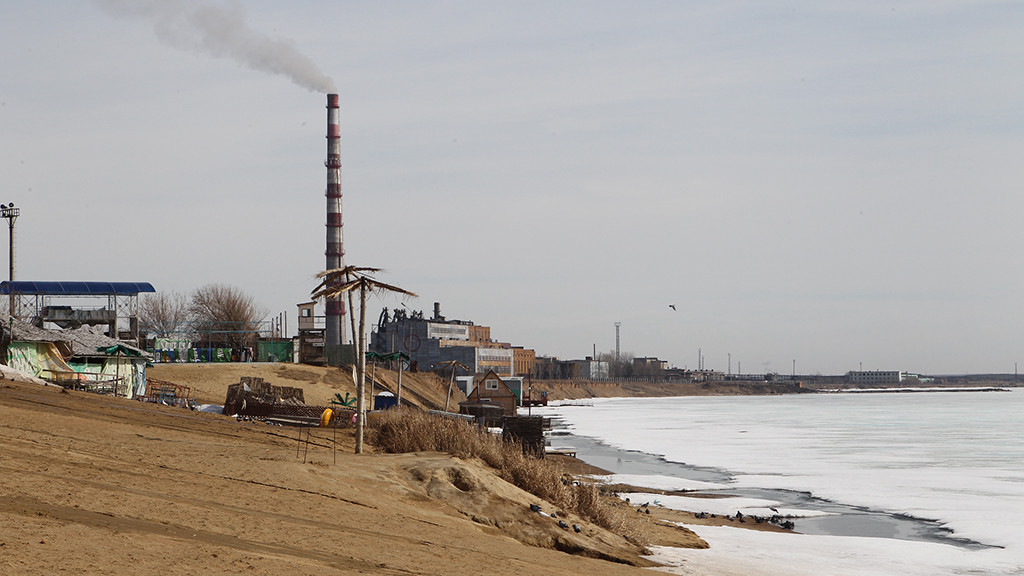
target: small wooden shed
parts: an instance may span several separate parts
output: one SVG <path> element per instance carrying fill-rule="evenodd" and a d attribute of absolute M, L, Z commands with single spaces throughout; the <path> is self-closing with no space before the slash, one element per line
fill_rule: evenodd
<path fill-rule="evenodd" d="M 516 395 L 492 369 L 481 378 L 477 379 L 473 390 L 468 397 L 469 402 L 490 402 L 500 404 L 504 411 L 504 415 L 509 416 L 515 415 L 518 399 Z"/>
<path fill-rule="evenodd" d="M 459 412 L 466 415 L 473 416 L 480 426 L 491 428 L 500 428 L 505 418 L 504 409 L 501 405 L 495 402 L 484 401 L 480 402 L 469 401 L 459 402 Z"/>

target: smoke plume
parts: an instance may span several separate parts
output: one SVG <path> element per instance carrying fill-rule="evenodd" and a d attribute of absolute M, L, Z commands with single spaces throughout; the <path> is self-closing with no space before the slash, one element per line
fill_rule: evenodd
<path fill-rule="evenodd" d="M 195 51 L 221 58 L 228 58 L 255 70 L 284 76 L 303 88 L 322 93 L 335 92 L 333 81 L 321 72 L 312 60 L 298 51 L 290 39 L 272 37 L 251 28 L 247 22 L 243 7 L 235 1 L 220 2 L 201 0 L 93 0 L 102 9 L 114 16 L 140 19 L 151 23 L 158 38 L 176 48 Z"/>

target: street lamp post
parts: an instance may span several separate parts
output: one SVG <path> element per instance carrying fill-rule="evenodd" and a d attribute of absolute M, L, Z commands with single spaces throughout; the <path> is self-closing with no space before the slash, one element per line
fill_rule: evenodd
<path fill-rule="evenodd" d="M 20 214 L 20 209 L 15 207 L 14 203 L 12 202 L 7 205 L 0 204 L 0 217 L 7 219 L 9 226 L 9 281 L 13 284 L 14 276 L 14 225 L 17 218 Z M 13 286 L 9 284 L 8 290 L 9 292 L 9 315 L 13 318 L 15 314 L 14 307 L 15 296 Z"/>

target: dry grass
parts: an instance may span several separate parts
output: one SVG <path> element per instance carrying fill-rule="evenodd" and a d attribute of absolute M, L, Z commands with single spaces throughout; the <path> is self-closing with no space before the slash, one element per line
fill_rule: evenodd
<path fill-rule="evenodd" d="M 616 497 L 603 495 L 593 481 L 573 479 L 557 462 L 525 455 L 520 444 L 503 441 L 500 437 L 479 431 L 465 421 L 435 416 L 416 410 L 392 411 L 380 415 L 373 424 L 367 439 L 382 452 L 397 453 L 428 451 L 444 452 L 461 459 L 478 458 L 496 471 L 501 478 L 528 492 L 553 504 L 563 512 L 569 512 L 585 520 L 621 535 L 638 545 L 647 545 L 644 525 L 636 519 L 630 507 L 621 505 Z"/>

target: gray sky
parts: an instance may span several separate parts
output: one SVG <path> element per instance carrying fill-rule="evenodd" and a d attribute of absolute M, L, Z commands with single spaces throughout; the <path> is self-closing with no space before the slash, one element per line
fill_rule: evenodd
<path fill-rule="evenodd" d="M 621 350 L 695 369 L 700 347 L 708 368 L 764 372 L 839 373 L 855 369 L 897 369 L 930 373 L 1011 372 L 1023 355 L 1024 270 L 1018 260 L 1024 202 L 1024 2 L 975 0 L 628 2 L 281 2 L 276 1 L 6 2 L 0 10 L 0 196 L 24 209 L 16 227 L 17 279 L 150 281 L 159 289 L 186 292 L 210 282 L 239 286 L 277 315 L 306 300 L 325 261 L 326 102 L 322 87 L 332 83 L 340 94 L 346 263 L 387 269 L 381 279 L 421 294 L 409 306 L 429 313 L 436 300 L 446 316 L 491 326 L 493 338 L 569 359 L 615 348 L 615 321 L 621 322 Z M 373 316 L 398 300 L 375 301 Z"/>

